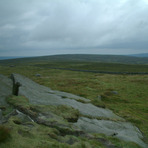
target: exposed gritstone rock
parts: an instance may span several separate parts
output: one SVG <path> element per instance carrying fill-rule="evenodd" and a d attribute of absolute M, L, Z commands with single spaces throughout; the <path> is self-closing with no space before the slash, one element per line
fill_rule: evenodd
<path fill-rule="evenodd" d="M 114 114 L 111 110 L 98 107 L 92 105 L 88 99 L 64 92 L 52 90 L 50 88 L 40 85 L 25 77 L 21 75 L 17 74 L 12 74 L 15 84 L 20 84 L 18 95 L 22 95 L 28 98 L 30 104 L 37 105 L 51 105 L 58 106 L 63 105 L 70 106 L 73 108 L 78 110 L 81 115 L 81 117 L 78 116 L 78 120 L 75 121 L 75 123 L 71 122 L 64 122 L 62 117 L 56 115 L 52 112 L 48 112 L 43 114 L 39 113 L 35 116 L 31 116 L 26 110 L 27 113 L 23 112 L 24 110 L 21 111 L 27 115 L 23 115 L 22 113 L 17 114 L 22 117 L 23 117 L 23 121 L 31 121 L 33 120 L 29 117 L 33 117 L 38 124 L 42 124 L 47 126 L 56 128 L 60 131 L 63 136 L 68 135 L 76 135 L 74 136 L 85 135 L 91 133 L 102 133 L 109 136 L 115 137 L 122 140 L 136 143 L 144 148 L 148 147 L 142 140 L 143 136 L 137 127 L 133 126 L 131 123 L 127 123 L 124 119 Z M 2 105 L 6 105 L 5 98 L 12 93 L 12 81 L 8 78 L 0 75 L 0 102 Z M 65 142 L 72 144 L 76 140 L 69 139 Z M 13 123 L 20 124 L 19 120 L 15 120 Z M 0 121 L 2 117 L 2 112 L 0 109 Z M 25 132 L 19 131 L 20 135 Z M 27 135 L 24 134 L 23 136 Z M 31 125 L 26 125 L 29 126 Z"/>

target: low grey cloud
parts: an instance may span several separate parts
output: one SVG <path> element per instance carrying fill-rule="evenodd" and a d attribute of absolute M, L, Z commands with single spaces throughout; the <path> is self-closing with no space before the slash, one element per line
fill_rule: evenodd
<path fill-rule="evenodd" d="M 0 0 L 0 55 L 14 56 L 15 55 L 27 56 L 55 54 L 68 53 L 82 53 L 105 54 L 124 54 L 133 53 L 148 52 L 148 0 L 101 0 L 42 0 L 27 0 L 23 1 L 17 0 L 6 0 L 4 1 Z"/>

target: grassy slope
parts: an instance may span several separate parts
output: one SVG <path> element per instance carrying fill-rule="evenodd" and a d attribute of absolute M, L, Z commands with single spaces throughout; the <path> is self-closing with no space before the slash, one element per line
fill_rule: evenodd
<path fill-rule="evenodd" d="M 146 142 L 148 139 L 148 93 L 147 89 L 148 81 L 148 75 L 136 75 L 132 76 L 126 75 L 114 75 L 100 74 L 88 73 L 68 71 L 63 70 L 59 70 L 49 69 L 31 66 L 2 67 L 0 67 L 1 74 L 9 76 L 13 72 L 23 74 L 37 82 L 41 84 L 52 88 L 52 89 L 64 91 L 83 96 L 90 99 L 98 105 L 98 95 L 101 95 L 103 103 L 107 107 L 111 109 L 117 114 L 125 118 L 126 120 L 131 122 L 140 128 L 140 130 L 144 133 Z M 110 93 L 112 90 L 117 91 L 119 95 L 114 95 Z M 42 77 L 35 77 L 35 73 L 40 73 Z M 115 68 L 118 69 L 118 67 Z"/>

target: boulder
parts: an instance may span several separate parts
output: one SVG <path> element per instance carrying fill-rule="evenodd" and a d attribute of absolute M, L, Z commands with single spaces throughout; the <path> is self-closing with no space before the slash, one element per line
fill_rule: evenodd
<path fill-rule="evenodd" d="M 116 91 L 111 91 L 112 94 L 117 95 L 118 95 L 118 92 Z"/>
<path fill-rule="evenodd" d="M 41 75 L 39 74 L 35 74 L 36 77 L 41 77 Z"/>

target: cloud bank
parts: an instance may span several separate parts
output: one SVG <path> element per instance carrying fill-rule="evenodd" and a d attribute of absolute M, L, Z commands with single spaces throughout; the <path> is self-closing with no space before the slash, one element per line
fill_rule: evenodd
<path fill-rule="evenodd" d="M 21 55 L 28 56 L 57 54 L 66 53 L 82 53 L 105 54 L 124 54 L 133 53 L 148 52 L 148 0 L 110 0 L 112 1 L 104 0 L 43 0 L 45 1 L 37 0 L 27 0 L 23 1 L 17 0 L 7 0 L 3 1 L 0 1 L 0 53 L 1 56 L 17 56 Z"/>

